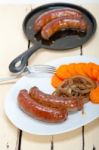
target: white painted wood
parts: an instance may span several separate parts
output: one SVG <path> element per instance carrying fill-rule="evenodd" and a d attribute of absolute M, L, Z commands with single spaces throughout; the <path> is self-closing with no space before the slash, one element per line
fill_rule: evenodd
<path fill-rule="evenodd" d="M 89 124 L 85 126 L 85 150 L 89 150 L 93 148 L 94 145 L 96 149 L 97 150 L 99 150 L 99 118 L 97 119 L 91 123 L 89 123 Z"/>
<path fill-rule="evenodd" d="M 53 140 L 54 138 L 54 150 L 60 150 L 60 149 L 64 150 L 68 149 L 69 150 L 75 150 L 73 149 L 78 150 L 82 150 L 82 136 L 81 132 L 82 134 L 81 128 L 78 129 L 67 133 L 61 134 L 63 135 L 58 135 L 54 136 Z"/>
<path fill-rule="evenodd" d="M 89 10 L 93 15 L 96 19 L 97 23 L 97 29 L 95 35 L 91 38 L 93 39 L 89 40 L 89 42 L 84 45 L 83 48 L 83 54 L 86 55 L 95 56 L 99 58 L 99 12 L 98 14 L 99 10 L 99 4 L 91 4 L 85 5 L 83 4 L 82 6 Z"/>
<path fill-rule="evenodd" d="M 43 150 L 50 150 L 52 137 L 50 136 L 41 136 L 31 135 L 24 132 L 22 138 L 21 150 L 25 150 L 29 149 L 33 150 L 32 149 L 38 150 L 42 149 Z"/>
<path fill-rule="evenodd" d="M 3 85 L 1 86 L 0 84 L 0 92 L 1 90 L 0 95 L 0 149 L 3 150 L 7 150 L 7 148 L 12 149 L 10 150 L 15 150 L 17 138 L 17 130 L 11 123 L 6 116 L 4 112 L 4 101 L 6 97 L 6 95 L 8 91 L 11 86 L 12 85 Z"/>
<path fill-rule="evenodd" d="M 83 54 L 86 55 L 94 56 L 98 58 L 99 60 L 99 12 L 98 14 L 99 10 L 99 5 L 95 4 L 91 5 L 93 4 L 88 4 L 90 5 L 82 5 L 86 8 L 91 12 L 92 12 L 92 13 L 96 19 L 97 23 L 97 28 L 95 36 L 93 37 L 91 41 L 89 41 L 89 43 L 83 46 Z M 98 150 L 99 148 L 99 139 L 98 141 L 99 137 L 99 117 L 98 119 L 89 124 L 85 126 L 85 150 L 89 150 L 93 148 L 93 144 L 96 148 L 96 150 Z"/>
<path fill-rule="evenodd" d="M 0 5 L 0 70 L 1 68 L 0 74 L 2 73 L 7 74 L 5 73 L 9 73 L 8 66 L 9 64 L 14 58 L 27 49 L 27 46 L 28 42 L 24 35 L 22 27 L 22 25 L 24 18 L 28 11 L 28 9 L 30 10 L 30 5 Z M 28 6 L 29 8 L 27 8 Z"/>
<path fill-rule="evenodd" d="M 84 3 L 99 3 L 99 0 L 82 0 L 84 1 L 75 0 L 71 1 L 73 0 L 60 0 L 62 1 L 58 0 L 49 0 L 51 1 L 47 0 L 46 1 L 44 0 L 39 0 L 41 1 L 37 0 L 20 0 L 22 1 L 18 0 L 0 0 L 0 3 L 7 3 L 20 4 L 21 3 L 22 4 L 27 3 L 25 4 L 36 3 L 42 2 L 44 3 L 48 2 L 46 3 L 53 2 L 63 2 L 74 3 L 78 3 L 76 4 L 81 3 L 79 4 Z"/>
<path fill-rule="evenodd" d="M 22 30 L 22 23 L 24 18 L 28 11 L 28 7 L 29 5 L 25 6 L 27 5 L 0 5 L 0 77 L 6 76 L 10 75 L 9 74 L 8 66 L 11 60 L 15 57 L 21 52 L 25 50 L 27 47 L 27 41 L 24 37 Z M 9 90 L 12 86 L 14 84 L 10 84 L 6 85 L 6 84 L 4 85 L 0 85 L 0 150 L 7 150 L 7 149 L 11 150 L 15 150 L 17 147 L 17 143 L 18 129 L 9 121 L 4 112 L 4 102 L 7 94 Z"/>
<path fill-rule="evenodd" d="M 22 28 L 22 23 L 25 16 L 31 9 L 32 6 L 32 8 L 36 7 L 41 4 L 40 2 L 40 4 L 30 5 L 0 5 L 0 34 L 1 32 L 0 39 L 1 43 L 0 44 L 0 77 L 4 75 L 9 75 L 8 65 L 12 59 L 18 55 L 20 53 L 26 50 L 28 42 L 23 33 Z M 18 131 L 16 127 L 9 121 L 5 115 L 3 107 L 4 103 L 4 100 L 9 89 L 13 84 L 8 84 L 10 85 L 0 85 L 0 117 L 1 115 L 0 124 L 0 150 L 15 150 L 16 146 L 17 138 Z M 60 150 L 60 149 L 64 150 L 68 149 L 69 150 L 77 149 L 75 150 L 82 150 L 81 147 L 82 141 L 81 128 L 78 129 L 67 133 L 66 133 L 59 135 L 57 135 L 53 137 L 54 145 L 54 150 Z M 50 150 L 52 137 L 50 136 L 39 136 L 31 135 L 27 133 L 23 132 L 22 137 L 21 150 L 34 149 L 38 150 L 41 149 L 46 150 Z M 36 64 L 41 62 L 44 63 L 50 60 L 64 56 L 68 57 L 69 56 L 79 55 L 80 53 L 80 49 L 78 48 L 71 51 L 61 52 L 53 52 L 43 49 L 38 50 L 31 58 L 29 62 L 29 64 Z M 97 120 L 85 126 L 85 141 L 86 149 L 84 150 L 88 150 L 92 149 L 93 144 L 96 145 L 97 150 L 99 149 L 98 134 L 99 136 L 99 119 L 97 119 Z M 84 50 L 84 54 L 96 56 L 99 54 L 98 50 L 98 46 L 97 37 L 99 40 L 98 36 L 98 32 L 96 36 L 95 34 L 95 39 L 92 39 L 92 41 L 84 46 Z M 96 9 L 98 9 L 96 5 L 83 5 L 91 11 L 96 15 L 98 10 Z M 94 48 L 93 44 L 95 45 L 95 48 L 94 52 L 93 52 L 88 49 L 92 47 Z M 89 48 L 89 44 L 91 45 Z M 85 53 L 86 50 L 87 53 Z"/>
<path fill-rule="evenodd" d="M 52 60 L 57 59 L 61 57 L 65 57 L 79 55 L 80 53 L 80 48 L 77 48 L 73 50 L 59 51 L 55 52 L 57 51 L 53 51 L 45 49 L 40 49 L 32 55 L 29 61 L 29 64 L 42 64 Z"/>

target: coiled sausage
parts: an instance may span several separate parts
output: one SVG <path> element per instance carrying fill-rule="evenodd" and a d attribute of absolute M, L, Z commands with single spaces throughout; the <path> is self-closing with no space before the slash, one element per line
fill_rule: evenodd
<path fill-rule="evenodd" d="M 56 18 L 58 18 L 64 16 L 68 18 L 74 19 L 72 18 L 78 19 L 83 17 L 81 16 L 83 16 L 81 12 L 75 9 L 71 8 L 63 8 L 61 9 L 56 9 L 48 11 L 43 13 L 35 20 L 34 24 L 34 28 L 35 32 L 37 32 L 41 30 L 43 26 L 44 26 L 51 21 Z"/>
<path fill-rule="evenodd" d="M 31 95 L 29 95 L 27 90 L 24 89 L 20 91 L 18 95 L 18 103 L 20 108 L 26 113 L 34 118 L 35 118 L 42 121 L 54 123 L 61 122 L 66 120 L 68 115 L 66 109 L 64 110 L 60 110 L 52 108 L 46 107 L 38 103 L 32 98 L 29 96 Z"/>
<path fill-rule="evenodd" d="M 44 26 L 41 32 L 42 37 L 47 40 L 53 35 L 57 32 L 64 29 L 71 29 L 76 30 L 81 32 L 85 32 L 87 29 L 87 25 L 84 19 L 69 19 L 68 17 L 68 19 L 65 17 L 61 17 L 56 19 L 55 19 L 50 22 Z"/>

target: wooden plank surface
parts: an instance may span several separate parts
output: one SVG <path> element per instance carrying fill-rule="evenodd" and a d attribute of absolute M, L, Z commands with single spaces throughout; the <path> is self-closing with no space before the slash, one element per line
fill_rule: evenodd
<path fill-rule="evenodd" d="M 9 76 L 9 73 L 8 66 L 11 60 L 18 55 L 18 53 L 22 52 L 23 51 L 27 48 L 27 41 L 24 37 L 22 30 L 22 25 L 23 19 L 27 13 L 29 7 L 29 12 L 30 10 L 30 9 L 29 5 L 0 5 L 0 45 L 0 77 Z M 19 132 L 17 128 L 9 121 L 4 112 L 4 102 L 7 94 L 9 90 L 12 86 L 14 84 L 3 84 L 5 85 L 0 85 L 0 150 L 8 150 L 6 149 L 13 150 L 17 149 L 17 141 L 19 134 L 18 134 Z"/>
<path fill-rule="evenodd" d="M 98 12 L 99 8 L 99 4 L 82 4 L 82 6 L 89 10 L 96 19 L 97 25 L 96 33 L 94 35 L 88 42 L 89 43 L 86 43 L 83 47 L 83 54 L 86 55 L 94 56 L 99 58 L 99 13 Z"/>
<path fill-rule="evenodd" d="M 94 150 L 93 147 L 94 145 L 96 149 L 97 150 L 99 149 L 98 135 L 99 133 L 99 119 L 96 120 L 82 128 L 66 133 L 60 135 L 52 136 L 39 136 L 31 135 L 27 133 L 23 132 L 19 132 L 19 130 L 9 121 L 5 115 L 4 110 L 2 106 L 4 106 L 4 101 L 7 93 L 9 89 L 13 84 L 9 84 L 7 85 L 0 85 L 0 113 L 1 117 L 0 124 L 0 150 L 19 150 L 36 149 L 38 150 L 42 148 L 44 150 L 60 150 L 60 149 L 64 150 L 68 149 L 73 150 L 71 149 L 82 150 Z M 26 50 L 28 46 L 28 42 L 23 33 L 22 28 L 22 23 L 25 16 L 30 10 L 40 5 L 41 4 L 37 4 L 33 5 L 1 5 L 0 8 L 0 19 L 1 23 L 0 34 L 1 32 L 0 41 L 1 41 L 0 48 L 0 76 L 6 75 L 7 77 L 9 74 L 8 65 L 12 59 L 18 55 L 20 53 Z M 50 51 L 43 49 L 38 50 L 30 59 L 29 64 L 45 63 L 51 60 L 64 56 L 68 57 L 69 56 L 80 55 L 81 51 L 80 47 L 75 49 L 70 51 L 60 52 Z M 95 56 L 99 55 L 97 38 L 99 37 L 98 30 L 97 32 L 92 40 L 87 44 L 83 46 L 83 54 L 91 55 Z M 90 5 L 92 4 L 88 5 L 84 5 L 84 8 L 85 7 L 92 11 L 95 16 L 95 17 L 99 17 L 96 9 L 96 5 Z M 91 52 L 90 52 L 89 48 L 94 45 L 93 44 L 95 45 L 95 51 Z M 83 142 L 85 142 L 85 147 L 83 147 Z M 83 130 L 84 128 L 84 140 L 83 137 Z M 21 133 L 20 139 L 19 138 L 19 133 Z M 98 138 L 93 138 L 93 137 L 97 137 Z M 20 144 L 19 141 L 17 140 L 20 140 Z M 31 45 L 32 47 L 32 42 Z"/>
<path fill-rule="evenodd" d="M 27 49 L 27 46 L 28 42 L 24 35 L 22 28 L 22 26 L 23 20 L 26 14 L 30 11 L 30 5 L 0 5 L 0 34 L 1 32 L 0 39 L 1 42 L 0 47 L 0 69 L 1 69 L 0 73 L 4 73 L 7 74 L 9 72 L 8 67 L 8 66 L 12 59 L 13 59 L 19 54 Z M 27 8 L 28 6 L 29 8 Z"/>
<path fill-rule="evenodd" d="M 99 59 L 99 16 L 98 12 L 99 8 L 99 4 L 83 4 L 82 6 L 89 10 L 91 13 L 92 11 L 93 16 L 96 18 L 97 26 L 96 32 L 92 39 L 87 43 L 83 46 L 83 55 L 87 55 L 95 57 Z M 97 119 L 91 123 L 85 126 L 85 150 L 91 150 L 89 149 L 98 150 L 99 148 L 99 140 L 98 142 L 99 134 L 99 118 Z"/>

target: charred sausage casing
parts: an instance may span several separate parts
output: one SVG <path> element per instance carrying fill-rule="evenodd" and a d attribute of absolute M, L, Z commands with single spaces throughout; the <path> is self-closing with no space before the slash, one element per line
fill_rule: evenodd
<path fill-rule="evenodd" d="M 47 106 L 53 108 L 57 108 L 62 110 L 63 109 L 67 109 L 69 111 L 81 110 L 83 107 L 83 103 L 82 99 L 78 99 L 75 97 L 71 98 L 67 97 L 67 98 L 55 96 L 53 95 L 47 94 L 41 91 L 36 87 L 35 86 L 31 88 L 29 92 L 29 93 L 34 100 L 39 103 L 45 106 Z"/>
<path fill-rule="evenodd" d="M 37 32 L 41 30 L 43 26 L 44 26 L 51 21 L 56 18 L 63 17 L 64 16 L 68 18 L 75 19 L 79 19 L 83 17 L 82 13 L 79 11 L 75 9 L 71 8 L 61 8 L 63 9 L 58 9 L 50 10 L 41 14 L 35 21 L 34 24 L 34 28 L 35 32 Z"/>
<path fill-rule="evenodd" d="M 42 38 L 47 40 L 53 35 L 57 32 L 61 30 L 66 29 L 66 30 L 68 29 L 77 30 L 75 31 L 85 32 L 87 29 L 87 25 L 85 20 L 83 19 L 69 19 L 68 17 L 68 19 L 65 17 L 62 17 L 55 19 L 50 22 L 43 27 L 41 32 Z"/>
<path fill-rule="evenodd" d="M 21 90 L 18 95 L 18 103 L 20 108 L 26 113 L 34 118 L 42 121 L 54 123 L 61 122 L 65 120 L 66 120 L 68 115 L 66 110 L 60 110 L 52 108 L 46 107 L 38 103 L 32 98 L 29 96 L 31 95 L 29 95 L 27 90 Z"/>

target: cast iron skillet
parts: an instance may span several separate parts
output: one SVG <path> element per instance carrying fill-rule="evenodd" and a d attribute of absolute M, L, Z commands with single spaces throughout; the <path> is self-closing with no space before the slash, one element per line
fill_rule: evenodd
<path fill-rule="evenodd" d="M 95 32 L 96 30 L 96 21 L 92 14 L 84 8 L 81 7 L 73 4 L 65 3 L 53 3 L 49 4 L 43 5 L 37 8 L 32 10 L 25 18 L 23 24 L 23 30 L 28 40 L 30 40 L 33 44 L 33 46 L 23 53 L 17 57 L 11 62 L 9 66 L 9 70 L 14 73 L 16 73 L 20 72 L 24 69 L 28 62 L 29 57 L 37 50 L 42 47 L 43 48 L 49 49 L 52 50 L 66 50 L 77 47 L 82 45 L 90 39 Z M 77 35 L 76 31 L 69 31 L 71 30 L 65 31 L 61 31 L 57 33 L 51 38 L 47 41 L 42 39 L 40 33 L 36 34 L 34 30 L 33 29 L 33 24 L 36 18 L 42 13 L 49 10 L 60 8 L 67 8 L 65 7 L 74 8 L 82 12 L 87 22 L 88 26 L 87 32 L 82 34 Z"/>

